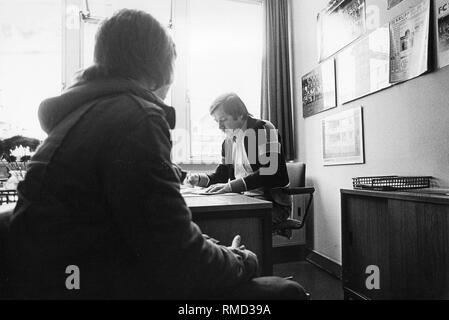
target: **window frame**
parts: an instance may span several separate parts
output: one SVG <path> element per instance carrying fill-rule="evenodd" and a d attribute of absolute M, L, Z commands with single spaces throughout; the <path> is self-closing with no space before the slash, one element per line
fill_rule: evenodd
<path fill-rule="evenodd" d="M 189 0 L 171 0 L 171 5 L 170 20 L 162 22 L 169 27 L 177 48 L 178 52 L 185 52 L 185 55 L 178 55 L 176 62 L 176 76 L 173 84 L 171 88 L 171 104 L 176 109 L 177 117 L 177 122 L 176 129 L 171 132 L 174 145 L 173 152 L 182 152 L 185 154 L 180 158 L 175 157 L 176 162 L 182 164 L 217 164 L 217 160 L 205 159 L 198 160 L 192 153 L 191 114 L 191 107 L 188 88 L 189 86 L 188 82 L 189 38 L 190 40 L 188 27 L 190 15 Z M 60 0 L 64 2 L 65 17 L 63 32 L 64 45 L 63 50 L 63 90 L 73 83 L 73 75 L 78 71 L 83 68 L 84 62 L 84 25 L 87 23 L 98 23 L 102 18 L 91 12 L 86 4 L 85 0 Z M 72 30 L 67 27 L 67 9 L 71 6 L 77 6 L 79 9 L 79 26 L 78 30 Z M 225 1 L 239 2 L 262 5 L 263 0 L 227 0 Z"/>
<path fill-rule="evenodd" d="M 61 29 L 61 36 L 60 41 L 58 45 L 61 51 L 60 62 L 60 69 L 61 69 L 58 81 L 59 81 L 59 90 L 55 91 L 56 92 L 62 93 L 67 85 L 68 64 L 70 63 L 67 58 L 69 50 L 67 38 L 68 32 L 67 24 L 68 26 L 67 10 L 74 1 L 68 0 L 57 0 L 55 1 L 58 6 L 60 11 L 58 16 Z M 10 128 L 13 128 L 9 131 L 5 131 L 7 137 L 19 134 L 20 135 L 28 135 L 34 137 L 38 139 L 45 139 L 46 133 L 41 129 L 39 134 L 33 135 L 37 132 L 29 133 L 30 129 L 34 130 L 36 128 L 31 128 L 26 126 L 18 125 L 14 123 L 10 123 Z M 36 101 L 37 107 L 41 101 Z M 0 88 L 0 92 L 4 89 Z"/>
<path fill-rule="evenodd" d="M 189 53 L 188 49 L 189 45 L 188 25 L 190 16 L 190 8 L 188 0 L 172 0 L 173 37 L 177 48 L 187 53 L 181 57 L 178 54 L 176 66 L 176 77 L 175 82 L 172 87 L 172 101 L 177 113 L 177 126 L 176 130 L 181 132 L 187 132 L 188 138 L 183 142 L 179 146 L 175 144 L 173 152 L 177 152 L 179 147 L 189 151 L 186 158 L 177 161 L 178 164 L 192 165 L 206 164 L 204 165 L 217 164 L 219 160 L 213 160 L 209 158 L 205 159 L 198 159 L 192 153 L 192 145 L 191 108 L 189 92 L 188 75 L 189 65 L 188 67 Z M 263 5 L 263 0 L 225 0 L 232 2 L 239 2 L 252 4 Z M 176 142 L 177 137 L 176 132 L 172 133 L 172 140 Z M 262 66 L 262 61 L 259 62 Z"/>

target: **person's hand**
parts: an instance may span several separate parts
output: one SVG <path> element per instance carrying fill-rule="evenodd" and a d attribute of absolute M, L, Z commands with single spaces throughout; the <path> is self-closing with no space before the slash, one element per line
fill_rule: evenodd
<path fill-rule="evenodd" d="M 173 170 L 174 170 L 179 179 L 182 184 L 185 179 L 186 179 L 187 173 L 186 171 L 182 170 L 182 168 L 178 165 L 174 163 L 172 163 Z"/>
<path fill-rule="evenodd" d="M 235 236 L 230 247 L 228 247 L 232 252 L 240 256 L 244 260 L 247 258 L 250 251 L 245 249 L 247 248 L 245 246 L 241 244 L 241 237 L 242 236 L 238 235 L 236 236 Z"/>
<path fill-rule="evenodd" d="M 199 183 L 199 175 L 197 174 L 189 174 L 191 173 L 187 174 L 186 181 L 189 184 L 193 186 L 197 186 Z"/>
<path fill-rule="evenodd" d="M 241 245 L 241 237 L 240 235 L 236 235 L 233 240 L 230 248 L 233 249 L 245 250 L 245 246 L 243 245 Z"/>
<path fill-rule="evenodd" d="M 220 194 L 231 193 L 232 191 L 232 190 L 229 183 L 225 183 L 227 184 L 216 184 L 211 186 L 205 190 L 206 193 L 211 194 Z"/>
<path fill-rule="evenodd" d="M 233 253 L 241 257 L 245 266 L 245 273 L 244 278 L 250 279 L 256 275 L 258 270 L 258 260 L 256 254 L 251 251 L 246 249 L 244 245 L 241 244 L 241 236 L 237 234 L 234 238 L 230 247 L 228 247 Z"/>

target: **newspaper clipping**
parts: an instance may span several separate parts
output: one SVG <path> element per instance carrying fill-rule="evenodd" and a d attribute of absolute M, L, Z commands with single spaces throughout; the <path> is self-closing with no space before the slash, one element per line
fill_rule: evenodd
<path fill-rule="evenodd" d="M 430 13 L 430 0 L 424 0 L 423 2 L 395 18 L 390 23 L 390 83 L 395 83 L 405 81 L 413 78 L 425 73 L 428 69 L 428 48 Z"/>
<path fill-rule="evenodd" d="M 436 30 L 438 30 L 437 44 L 438 50 L 438 67 L 442 68 L 449 65 L 449 0 L 437 0 L 435 5 L 436 15 Z"/>

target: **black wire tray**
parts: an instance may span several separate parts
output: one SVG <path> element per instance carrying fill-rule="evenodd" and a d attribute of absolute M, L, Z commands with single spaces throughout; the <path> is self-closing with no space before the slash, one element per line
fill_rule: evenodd
<path fill-rule="evenodd" d="M 370 177 L 359 177 L 353 178 L 353 185 L 354 189 L 363 189 L 383 191 L 391 191 L 411 189 L 415 189 L 430 188 L 431 182 L 432 177 L 428 176 L 374 176 Z"/>

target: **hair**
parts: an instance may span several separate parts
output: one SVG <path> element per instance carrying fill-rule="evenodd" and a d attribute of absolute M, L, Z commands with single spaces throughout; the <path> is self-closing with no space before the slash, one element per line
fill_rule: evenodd
<path fill-rule="evenodd" d="M 223 106 L 223 111 L 227 114 L 233 116 L 235 121 L 239 116 L 242 116 L 243 120 L 246 120 L 250 115 L 244 103 L 238 95 L 234 93 L 226 93 L 222 95 L 215 99 L 211 106 L 209 111 L 211 115 L 220 107 Z"/>
<path fill-rule="evenodd" d="M 80 80 L 92 80 L 97 78 L 114 77 L 122 77 L 144 82 L 149 85 L 152 91 L 172 82 L 176 52 L 174 43 L 164 27 L 150 14 L 142 11 L 126 9 L 122 9 L 102 23 L 96 35 L 96 39 L 94 55 L 94 65 L 86 69 L 79 76 Z"/>

